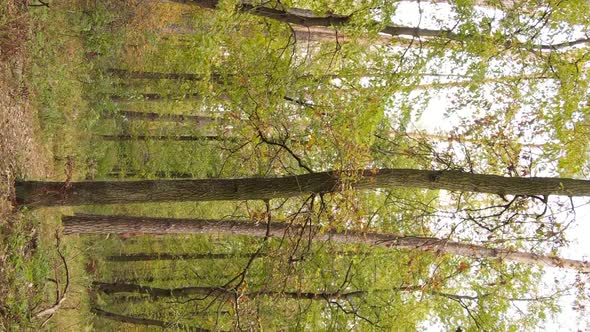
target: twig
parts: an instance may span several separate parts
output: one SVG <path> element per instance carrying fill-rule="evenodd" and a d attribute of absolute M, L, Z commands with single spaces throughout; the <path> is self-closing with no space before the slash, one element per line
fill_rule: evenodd
<path fill-rule="evenodd" d="M 70 280 L 70 275 L 68 266 L 65 257 L 62 253 L 60 249 L 60 238 L 57 230 L 55 235 L 56 239 L 56 246 L 58 254 L 63 263 L 66 275 L 66 282 L 63 291 L 60 296 L 59 285 L 57 281 L 57 275 L 55 281 L 57 289 L 57 297 L 54 305 L 35 314 L 35 317 L 38 318 L 49 316 L 39 327 L 43 327 L 53 316 L 60 308 L 63 303 L 66 299 L 66 294 L 69 288 Z"/>

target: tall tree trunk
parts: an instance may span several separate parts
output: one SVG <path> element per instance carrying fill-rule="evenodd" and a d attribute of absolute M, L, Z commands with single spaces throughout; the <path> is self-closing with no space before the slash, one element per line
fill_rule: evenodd
<path fill-rule="evenodd" d="M 187 331 L 200 332 L 209 332 L 210 330 L 197 327 L 194 327 L 176 323 L 162 321 L 153 319 L 143 318 L 136 317 L 118 314 L 106 311 L 93 306 L 89 310 L 96 315 L 103 318 L 124 323 L 128 323 L 137 325 L 154 326 L 165 328 L 174 328 Z"/>
<path fill-rule="evenodd" d="M 106 176 L 113 178 L 136 177 L 146 177 L 140 170 L 134 169 L 130 169 L 118 167 L 114 167 Z M 156 171 L 154 172 L 147 172 L 147 173 L 156 177 L 157 178 L 192 178 L 193 174 L 189 173 L 173 171 Z"/>
<path fill-rule="evenodd" d="M 203 96 L 198 93 L 194 93 L 179 95 L 163 95 L 156 93 L 141 93 L 136 95 L 141 99 L 135 99 L 131 97 L 116 95 L 111 95 L 110 98 L 113 102 L 122 102 L 145 101 L 155 101 L 176 100 L 184 100 L 197 99 Z"/>
<path fill-rule="evenodd" d="M 127 293 L 146 295 L 152 298 L 185 297 L 196 295 L 211 297 L 223 301 L 231 301 L 235 299 L 236 292 L 230 289 L 215 287 L 200 287 L 196 286 L 176 288 L 162 288 L 125 283 L 115 283 L 93 282 L 93 286 L 106 294 L 113 295 Z M 239 295 L 251 298 L 262 297 L 286 298 L 298 300 L 318 300 L 325 301 L 348 300 L 354 298 L 366 296 L 369 292 L 361 290 L 341 292 L 339 291 L 331 292 L 290 292 L 268 291 L 253 291 Z M 446 297 L 455 300 L 475 300 L 492 295 L 488 293 L 474 296 L 468 295 L 447 293 L 430 289 L 427 285 L 406 285 L 408 286 L 394 287 L 383 289 L 374 289 L 370 291 L 374 293 L 403 292 L 421 292 L 436 296 Z M 525 299 L 511 298 L 512 301 L 527 300 Z"/>
<path fill-rule="evenodd" d="M 107 256 L 105 260 L 115 262 L 131 262 L 150 261 L 173 260 L 209 260 L 239 258 L 250 258 L 254 256 L 254 253 L 236 253 L 238 254 L 230 253 L 181 253 L 183 254 L 175 253 L 139 253 L 137 254 L 127 254 Z M 262 253 L 255 256 L 257 257 L 264 257 L 269 254 Z"/>
<path fill-rule="evenodd" d="M 319 232 L 320 228 L 308 227 L 302 230 L 301 226 L 293 226 L 284 223 L 258 224 L 236 220 L 179 219 L 117 216 L 85 215 L 63 216 L 64 234 L 92 234 L 129 233 L 182 234 L 209 234 L 242 235 L 264 237 L 268 234 L 273 237 L 281 237 L 287 232 L 295 232 L 299 234 L 304 231 L 314 234 L 314 240 L 331 241 L 346 244 L 360 244 L 370 246 L 441 253 L 476 258 L 491 258 L 520 263 L 532 264 L 573 269 L 583 272 L 590 272 L 590 262 L 586 262 L 499 248 L 490 248 L 474 244 L 455 242 L 439 238 L 415 236 L 405 236 L 393 234 L 350 231 L 343 233 L 333 231 Z"/>
<path fill-rule="evenodd" d="M 348 24 L 352 21 L 352 16 L 345 16 L 334 14 L 323 16 L 318 16 L 312 11 L 299 8 L 295 8 L 281 9 L 262 6 L 257 4 L 253 4 L 242 0 L 237 6 L 238 11 L 291 24 L 307 27 L 340 27 Z M 382 28 L 381 33 L 389 35 L 383 38 L 389 39 L 389 36 L 404 36 L 435 38 L 442 38 L 454 41 L 461 41 L 470 38 L 447 30 L 438 30 L 410 27 L 389 25 Z M 515 47 L 530 48 L 550 51 L 553 50 L 566 48 L 590 42 L 590 38 L 581 38 L 576 40 L 553 44 L 540 44 L 529 47 L 524 45 L 516 40 L 506 41 L 506 48 Z M 195 5 L 202 8 L 215 9 L 219 3 L 219 0 L 171 0 L 174 2 Z M 474 37 L 481 38 L 479 35 Z"/>
<path fill-rule="evenodd" d="M 246 258 L 252 258 L 253 256 L 260 257 L 268 257 L 269 253 L 257 253 L 259 254 L 251 253 L 181 253 L 183 254 L 175 253 L 138 253 L 136 254 L 124 254 L 107 256 L 105 260 L 115 262 L 135 262 L 144 261 L 167 260 L 174 260 L 178 259 L 185 260 L 195 260 L 208 259 L 212 260 L 221 259 Z M 370 254 L 366 252 L 348 251 L 337 251 L 330 254 L 338 256 L 352 256 L 367 255 Z"/>
<path fill-rule="evenodd" d="M 203 75 L 191 73 L 167 73 L 157 72 L 139 71 L 129 70 L 114 68 L 110 68 L 106 70 L 108 74 L 124 79 L 145 79 L 156 80 L 161 79 L 180 80 L 201 81 L 207 78 Z M 217 73 L 212 73 L 209 77 L 212 81 L 217 82 L 223 81 L 221 75 Z"/>
<path fill-rule="evenodd" d="M 259 200 L 291 197 L 316 193 L 332 193 L 348 188 L 359 190 L 400 187 L 411 188 L 443 189 L 453 191 L 489 193 L 503 195 L 545 195 L 590 196 L 590 180 L 581 180 L 565 178 L 526 177 L 506 177 L 494 175 L 475 174 L 461 171 L 436 171 L 409 169 L 374 169 L 345 172 L 332 171 L 290 176 L 270 178 L 203 179 L 167 180 L 54 182 L 34 181 L 16 181 L 15 186 L 17 204 L 32 206 L 67 206 L 91 204 L 106 204 L 152 202 L 237 200 Z M 358 180 L 347 182 L 349 175 Z"/>
<path fill-rule="evenodd" d="M 225 137 L 221 137 L 217 135 L 201 135 L 197 136 L 189 135 L 173 135 L 169 136 L 165 135 L 138 135 L 126 134 L 108 135 L 105 134 L 97 136 L 106 141 L 235 141 L 235 138 Z"/>
<path fill-rule="evenodd" d="M 271 178 L 200 179 L 172 180 L 110 181 L 58 182 L 30 181 L 16 181 L 15 186 L 17 203 L 33 207 L 44 206 L 70 206 L 74 205 L 186 201 L 253 200 L 284 198 L 316 193 L 331 193 L 340 191 L 346 187 L 359 190 L 399 187 L 411 188 L 443 189 L 453 191 L 489 193 L 503 195 L 543 195 L 590 196 L 590 180 L 581 180 L 565 178 L 526 177 L 506 177 L 494 175 L 475 174 L 461 171 L 436 171 L 409 169 L 375 169 L 346 172 L 338 172 L 332 171 Z M 358 180 L 348 183 L 348 176 Z"/>
<path fill-rule="evenodd" d="M 166 113 L 147 112 L 129 111 L 124 110 L 122 111 L 103 113 L 102 118 L 112 118 L 121 117 L 127 120 L 134 121 L 134 120 L 145 121 L 172 122 L 182 124 L 188 123 L 195 124 L 198 126 L 204 126 L 216 123 L 222 119 L 217 119 L 211 116 L 193 115 L 189 115 Z"/>
<path fill-rule="evenodd" d="M 93 287 L 109 295 L 120 293 L 136 293 L 145 294 L 153 298 L 174 297 L 185 297 L 194 295 L 209 296 L 224 301 L 233 300 L 236 294 L 234 290 L 218 287 L 199 287 L 199 286 L 175 288 L 161 288 L 132 284 L 93 282 Z M 272 297 L 280 297 L 293 299 L 324 300 L 348 299 L 366 295 L 366 291 L 334 292 L 324 292 L 320 293 L 312 292 L 288 292 L 266 291 L 253 291 L 240 295 L 253 298 L 265 296 Z"/>

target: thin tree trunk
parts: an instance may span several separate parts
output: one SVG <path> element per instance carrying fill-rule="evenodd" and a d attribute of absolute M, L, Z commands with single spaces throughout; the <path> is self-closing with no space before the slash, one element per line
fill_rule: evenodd
<path fill-rule="evenodd" d="M 552 256 L 547 256 L 501 248 L 490 248 L 474 244 L 456 242 L 432 237 L 410 236 L 382 233 L 350 231 L 343 233 L 333 231 L 319 232 L 319 228 L 313 227 L 307 227 L 302 230 L 300 226 L 293 226 L 284 223 L 258 224 L 236 220 L 178 219 L 119 216 L 83 215 L 63 216 L 64 234 L 119 234 L 123 233 L 188 234 L 208 234 L 241 235 L 264 237 L 268 234 L 273 237 L 282 237 L 287 232 L 295 232 L 299 234 L 303 231 L 309 232 L 314 235 L 314 240 L 331 241 L 346 244 L 360 244 L 369 246 L 422 251 L 449 254 L 473 258 L 491 258 L 520 263 L 572 269 L 582 272 L 590 272 L 590 262 L 566 259 Z"/>
<path fill-rule="evenodd" d="M 127 254 L 107 256 L 105 260 L 115 262 L 133 262 L 150 261 L 173 260 L 211 260 L 237 258 L 250 258 L 256 254 L 252 253 L 241 253 L 237 254 L 231 253 L 185 253 L 181 254 L 177 253 L 139 253 L 137 254 Z M 256 255 L 258 257 L 263 257 L 269 255 L 264 253 Z"/>
<path fill-rule="evenodd" d="M 235 139 L 227 137 L 221 137 L 217 135 L 201 135 L 197 136 L 189 135 L 170 135 L 172 136 L 164 135 L 138 135 L 126 134 L 108 135 L 99 135 L 97 136 L 106 141 L 235 141 Z"/>
<path fill-rule="evenodd" d="M 47 206 L 67 206 L 93 204 L 187 201 L 255 200 L 292 197 L 308 194 L 337 192 L 346 189 L 364 190 L 395 187 L 414 188 L 441 189 L 453 191 L 489 193 L 503 195 L 541 195 L 590 196 L 590 180 L 580 180 L 565 178 L 527 177 L 506 177 L 494 175 L 475 174 L 461 171 L 436 171 L 409 169 L 373 169 L 344 172 L 332 171 L 291 176 L 268 178 L 202 179 L 179 180 L 105 181 L 59 182 L 29 181 L 16 181 L 15 186 L 17 204 L 34 207 Z M 347 182 L 347 178 L 357 179 Z"/>
<path fill-rule="evenodd" d="M 118 314 L 106 311 L 93 306 L 92 306 L 90 310 L 91 312 L 100 317 L 107 319 L 124 323 L 128 323 L 138 325 L 152 326 L 156 326 L 164 328 L 174 328 L 182 330 L 197 332 L 209 332 L 210 330 L 197 327 L 194 327 L 176 323 L 162 321 L 153 319 L 143 318 L 136 317 Z"/>
<path fill-rule="evenodd" d="M 185 297 L 197 295 L 203 296 L 203 300 L 207 297 L 212 297 L 222 301 L 233 301 L 237 293 L 233 290 L 225 288 L 213 287 L 198 287 L 198 286 L 175 288 L 162 288 L 125 283 L 115 283 L 93 282 L 93 287 L 109 295 L 123 294 L 128 293 L 146 295 L 153 299 L 156 298 Z M 298 300 L 317 300 L 328 301 L 347 300 L 366 296 L 369 292 L 361 290 L 342 292 L 338 291 L 332 292 L 290 292 L 268 291 L 254 291 L 238 295 L 252 298 L 263 297 L 286 298 Z M 492 295 L 488 293 L 474 296 L 468 295 L 447 293 L 430 289 L 427 285 L 406 285 L 408 286 L 394 287 L 386 289 L 374 289 L 370 293 L 407 292 L 421 292 L 432 295 L 444 297 L 456 300 L 476 300 Z M 513 301 L 532 300 L 528 299 L 510 298 L 509 300 Z M 145 302 L 145 298 L 139 298 Z"/>
<path fill-rule="evenodd" d="M 517 82 L 519 83 L 523 81 L 550 80 L 555 79 L 555 77 L 544 75 L 535 74 L 537 75 L 527 75 L 509 76 L 505 76 L 489 78 L 485 78 L 479 81 L 471 80 L 465 80 L 445 82 L 436 82 L 425 84 L 421 84 L 414 87 L 415 90 L 445 89 L 459 87 L 467 87 L 473 84 L 480 84 L 482 85 L 496 83 L 504 83 Z"/>
<path fill-rule="evenodd" d="M 197 99 L 203 96 L 198 93 L 185 94 L 181 95 L 163 95 L 156 93 L 141 93 L 136 95 L 141 98 L 137 99 L 131 97 L 116 95 L 111 95 L 110 98 L 113 102 L 123 102 L 144 101 L 154 101 L 177 100 L 184 100 Z"/>
<path fill-rule="evenodd" d="M 351 16 L 345 16 L 334 14 L 323 16 L 316 15 L 313 11 L 297 8 L 280 9 L 267 7 L 242 1 L 237 6 L 237 11 L 275 20 L 285 23 L 308 27 L 338 27 L 346 25 L 351 22 Z M 462 36 L 449 30 L 438 30 L 399 26 L 390 25 L 383 28 L 380 32 L 389 35 L 385 38 L 391 38 L 388 36 L 399 36 L 403 35 L 415 37 L 438 38 L 442 38 L 454 41 L 460 41 L 471 38 L 468 36 Z M 506 42 L 505 46 L 509 48 L 513 46 L 520 47 L 544 50 L 553 50 L 566 48 L 590 42 L 590 38 L 583 38 L 576 40 L 553 44 L 540 44 L 529 47 L 525 46 L 515 40 Z M 219 5 L 219 0 L 171 0 L 174 2 L 195 5 L 202 8 L 215 9 Z"/>
<path fill-rule="evenodd" d="M 112 118 L 121 117 L 127 120 L 132 121 L 138 120 L 139 121 L 145 121 L 172 122 L 181 124 L 190 123 L 195 124 L 198 126 L 204 126 L 216 123 L 219 120 L 211 116 L 193 115 L 189 115 L 165 113 L 148 112 L 128 111 L 123 110 L 115 113 L 109 112 L 102 115 L 103 118 Z"/>
<path fill-rule="evenodd" d="M 225 301 L 234 299 L 236 294 L 234 290 L 217 287 L 199 287 L 199 286 L 175 288 L 161 288 L 132 284 L 93 282 L 93 287 L 109 295 L 121 293 L 134 293 L 145 294 L 153 298 L 174 297 L 184 297 L 198 295 L 209 297 L 210 296 L 220 300 Z M 327 300 L 348 299 L 366 295 L 366 291 L 334 292 L 324 292 L 320 293 L 310 292 L 288 292 L 266 291 L 253 291 L 240 295 L 253 298 L 265 296 L 270 297 L 278 297 L 294 299 L 323 300 Z"/>
<path fill-rule="evenodd" d="M 252 258 L 253 256 L 260 257 L 268 257 L 269 253 L 257 253 L 259 254 L 251 253 L 181 253 L 183 254 L 175 253 L 138 253 L 136 254 L 124 254 L 107 256 L 105 260 L 115 262 L 130 262 L 172 260 L 180 259 L 183 260 L 203 260 L 208 259 L 213 260 L 222 259 L 245 258 Z M 370 254 L 366 252 L 346 251 L 337 251 L 330 254 L 338 256 L 354 256 L 367 255 Z"/>
<path fill-rule="evenodd" d="M 481 144 L 484 142 L 482 140 L 469 138 L 459 135 L 449 133 L 445 133 L 433 134 L 419 131 L 415 132 L 403 132 L 391 130 L 388 134 L 388 138 L 394 139 L 397 137 L 407 137 L 412 139 L 421 140 L 425 139 L 437 141 L 442 142 L 454 142 L 461 143 Z M 540 149 L 545 146 L 542 144 L 525 144 L 519 143 L 519 146 L 529 148 L 536 148 Z M 502 142 L 493 142 L 496 143 L 502 144 Z M 377 136 L 375 137 L 382 138 Z"/>
<path fill-rule="evenodd" d="M 138 177 L 146 177 L 146 175 L 142 175 L 140 170 L 134 169 L 123 169 L 119 167 L 114 167 L 106 176 L 113 178 Z M 192 173 L 179 172 L 173 171 L 158 171 L 154 172 L 147 172 L 147 173 L 156 177 L 157 178 L 190 178 L 194 177 Z"/>
<path fill-rule="evenodd" d="M 139 71 L 129 70 L 114 68 L 110 68 L 106 70 L 108 74 L 124 79 L 144 79 L 157 80 L 161 79 L 180 80 L 201 81 L 205 79 L 205 76 L 203 75 L 191 73 L 167 73 L 157 72 Z M 220 74 L 216 73 L 212 73 L 209 77 L 213 82 L 218 82 L 223 79 Z"/>

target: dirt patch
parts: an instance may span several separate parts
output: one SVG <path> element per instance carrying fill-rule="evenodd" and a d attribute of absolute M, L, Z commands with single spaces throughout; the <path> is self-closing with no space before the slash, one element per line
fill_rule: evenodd
<path fill-rule="evenodd" d="M 13 183 L 16 178 L 45 178 L 48 164 L 43 156 L 47 155 L 39 142 L 34 139 L 40 131 L 35 112 L 29 107 L 28 98 L 28 90 L 24 73 L 27 64 L 26 59 L 25 44 L 29 35 L 26 11 L 26 3 L 22 1 L 5 1 L 2 5 L 2 15 L 0 27 L 0 47 L 3 51 L 0 55 L 0 220 L 5 220 L 12 211 L 12 199 Z"/>

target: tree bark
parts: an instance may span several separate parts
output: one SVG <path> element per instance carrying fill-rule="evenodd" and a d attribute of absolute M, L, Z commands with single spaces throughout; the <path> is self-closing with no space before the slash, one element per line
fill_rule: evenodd
<path fill-rule="evenodd" d="M 96 307 L 92 306 L 90 311 L 96 315 L 103 318 L 124 323 L 128 323 L 138 325 L 152 326 L 156 326 L 164 328 L 177 328 L 177 329 L 195 332 L 209 332 L 210 330 L 197 327 L 194 327 L 176 323 L 168 322 L 152 319 L 135 317 L 124 315 L 114 313 L 103 310 Z"/>
<path fill-rule="evenodd" d="M 280 9 L 267 7 L 242 1 L 237 6 L 237 11 L 275 20 L 285 23 L 308 27 L 339 27 L 349 24 L 351 20 L 351 16 L 345 16 L 334 14 L 323 16 L 319 16 L 309 10 L 297 8 Z M 449 30 L 437 30 L 412 27 L 398 26 L 389 25 L 382 28 L 381 33 L 389 35 L 382 38 L 388 39 L 392 36 L 399 36 L 403 35 L 415 37 L 438 38 L 442 38 L 454 41 L 460 41 L 474 37 L 462 36 Z M 582 38 L 577 40 L 553 44 L 538 44 L 531 47 L 526 46 L 516 40 L 506 42 L 505 46 L 509 48 L 514 46 L 518 47 L 545 50 L 549 51 L 553 50 L 566 48 L 590 42 L 590 38 Z M 200 8 L 215 9 L 220 0 L 171 0 L 174 2 L 199 6 Z M 334 31 L 335 36 L 336 38 L 336 31 Z"/>
<path fill-rule="evenodd" d="M 506 177 L 494 175 L 475 174 L 461 171 L 436 171 L 409 169 L 375 169 L 344 172 L 332 171 L 291 176 L 268 178 L 200 179 L 121 181 L 48 182 L 40 181 L 16 181 L 15 186 L 17 204 L 33 207 L 48 206 L 70 206 L 90 204 L 106 204 L 152 202 L 241 200 L 263 200 L 277 198 L 286 198 L 308 194 L 331 193 L 347 189 L 365 190 L 398 187 L 411 188 L 442 189 L 451 191 L 489 193 L 503 195 L 537 195 L 590 196 L 590 180 L 581 180 L 565 178 L 530 177 Z M 355 181 L 347 181 L 347 172 Z"/>
<path fill-rule="evenodd" d="M 120 216 L 90 215 L 63 216 L 64 234 L 119 234 L 123 233 L 170 234 L 203 234 L 244 235 L 258 237 L 265 237 L 268 231 L 270 237 L 282 237 L 287 232 L 295 232 L 299 234 L 304 231 L 314 234 L 314 240 L 331 241 L 346 244 L 360 244 L 375 247 L 382 247 L 407 250 L 415 250 L 455 255 L 473 258 L 488 258 L 499 259 L 512 262 L 573 269 L 582 272 L 590 272 L 590 262 L 581 261 L 500 248 L 490 248 L 480 245 L 456 242 L 432 237 L 410 236 L 382 233 L 350 231 L 344 233 L 332 231 L 319 232 L 319 227 L 307 227 L 302 230 L 301 226 L 293 226 L 284 223 L 258 224 L 237 220 L 178 219 Z"/>

